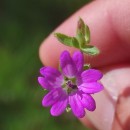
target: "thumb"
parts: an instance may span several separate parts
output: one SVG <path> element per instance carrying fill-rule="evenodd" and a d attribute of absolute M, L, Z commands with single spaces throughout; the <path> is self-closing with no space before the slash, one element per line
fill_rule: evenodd
<path fill-rule="evenodd" d="M 96 94 L 93 96 L 96 101 L 97 109 L 93 112 L 86 111 L 86 117 L 84 117 L 84 120 L 86 120 L 86 118 L 99 130 L 128 130 L 130 127 L 130 123 L 129 125 L 130 119 L 130 108 L 129 110 L 130 102 L 130 84 L 128 76 L 129 78 L 130 76 L 130 65 L 118 65 L 114 66 L 108 67 L 102 70 L 105 73 L 103 78 L 102 81 L 103 84 L 105 88 L 105 90 L 98 94 Z"/>

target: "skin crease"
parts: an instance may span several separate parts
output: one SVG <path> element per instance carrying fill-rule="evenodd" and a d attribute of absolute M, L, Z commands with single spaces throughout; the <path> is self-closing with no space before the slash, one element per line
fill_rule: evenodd
<path fill-rule="evenodd" d="M 79 15 L 85 22 L 89 26 L 91 33 L 91 43 L 100 49 L 101 53 L 97 56 L 94 57 L 85 55 L 85 62 L 91 63 L 92 67 L 99 69 L 105 74 L 101 82 L 103 83 L 105 89 L 101 93 L 93 95 L 95 99 L 97 104 L 97 108 L 94 112 L 90 112 L 86 111 L 86 115 L 84 118 L 80 119 L 83 124 L 93 129 L 102 130 L 130 130 L 130 109 L 129 111 L 130 103 L 130 91 L 128 91 L 130 87 L 130 39 L 130 1 L 126 0 L 122 1 L 122 0 L 101 0 L 97 1 L 94 1 L 87 5 L 86 5 L 74 14 L 58 27 L 54 32 L 58 32 L 66 34 L 74 37 L 75 33 L 78 19 Z M 57 67 L 58 61 L 60 55 L 63 50 L 67 50 L 72 53 L 76 50 L 73 48 L 67 47 L 59 43 L 52 33 L 44 41 L 41 45 L 39 52 L 40 58 L 43 64 L 47 66 Z"/>

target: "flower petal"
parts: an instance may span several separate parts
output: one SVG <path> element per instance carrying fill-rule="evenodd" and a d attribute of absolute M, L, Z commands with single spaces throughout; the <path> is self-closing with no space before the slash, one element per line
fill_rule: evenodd
<path fill-rule="evenodd" d="M 94 111 L 96 109 L 96 105 L 95 101 L 91 95 L 87 94 L 82 94 L 82 96 L 81 101 L 83 105 L 86 109 L 90 111 Z"/>
<path fill-rule="evenodd" d="M 44 89 L 51 90 L 54 88 L 54 85 L 47 83 L 49 82 L 45 79 L 47 78 L 42 77 L 38 77 L 38 81 L 39 83 Z"/>
<path fill-rule="evenodd" d="M 102 90 L 103 90 L 103 85 L 97 82 L 91 82 L 89 83 L 84 83 L 79 86 L 78 85 L 79 90 L 82 90 L 83 92 L 91 94 L 96 93 Z"/>
<path fill-rule="evenodd" d="M 60 59 L 60 66 L 64 75 L 71 78 L 72 77 L 74 77 L 76 75 L 77 71 L 76 67 L 71 57 L 70 56 L 69 52 L 67 51 L 65 51 L 61 54 Z"/>
<path fill-rule="evenodd" d="M 60 97 L 61 95 L 62 97 L 63 92 L 61 91 L 64 91 L 60 88 L 57 88 L 52 90 L 45 96 L 44 97 L 42 101 L 42 105 L 46 107 L 53 105 Z"/>
<path fill-rule="evenodd" d="M 61 73 L 57 70 L 53 68 L 49 67 L 44 67 L 40 69 L 40 73 L 44 76 L 46 80 L 51 86 L 56 87 L 60 87 L 63 82 L 63 77 Z"/>
<path fill-rule="evenodd" d="M 81 74 L 82 80 L 82 81 L 86 83 L 89 82 L 93 82 L 101 79 L 103 75 L 99 70 L 91 69 L 85 71 Z"/>
<path fill-rule="evenodd" d="M 69 96 L 69 103 L 71 107 L 72 111 L 76 117 L 81 118 L 85 116 L 85 113 L 84 108 L 80 100 L 80 98 L 78 94 L 76 93 L 74 94 Z"/>
<path fill-rule="evenodd" d="M 76 66 L 78 71 L 81 72 L 83 69 L 84 60 L 83 55 L 80 51 L 78 51 L 74 53 L 73 56 L 73 60 Z"/>
<path fill-rule="evenodd" d="M 68 99 L 66 93 L 62 93 L 62 95 L 60 97 L 57 101 L 57 102 L 54 103 L 50 111 L 51 113 L 51 115 L 56 116 L 58 116 L 62 114 L 66 108 L 68 104 Z"/>

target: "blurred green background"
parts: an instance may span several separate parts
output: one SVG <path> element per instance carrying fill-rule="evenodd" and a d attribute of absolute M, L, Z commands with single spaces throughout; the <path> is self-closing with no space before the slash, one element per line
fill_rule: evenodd
<path fill-rule="evenodd" d="M 47 35 L 57 26 L 69 16 L 78 9 L 90 0 L 1 0 L 0 3 L 0 130 L 62 130 L 87 130 L 73 115 L 66 113 L 59 117 L 54 117 L 50 116 L 49 112 L 49 108 L 44 108 L 41 106 L 41 102 L 44 92 L 42 88 L 38 85 L 37 81 L 37 77 L 39 74 L 39 69 L 42 65 L 39 59 L 38 51 L 40 44 Z"/>

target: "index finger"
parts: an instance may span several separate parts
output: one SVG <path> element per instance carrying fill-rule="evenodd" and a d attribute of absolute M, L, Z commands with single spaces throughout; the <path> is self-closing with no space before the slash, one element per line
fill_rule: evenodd
<path fill-rule="evenodd" d="M 118 63 L 127 62 L 128 61 L 130 57 L 129 53 L 130 47 L 129 39 L 130 31 L 130 16 L 130 11 L 129 9 L 130 1 L 126 0 L 123 2 L 120 0 L 116 1 L 111 0 L 107 1 L 95 1 L 84 7 L 77 12 L 57 28 L 54 32 L 59 32 L 72 36 L 76 35 L 75 34 L 78 18 L 80 16 L 90 28 L 91 34 L 91 43 L 99 48 L 101 52 L 99 56 L 93 57 L 86 56 L 85 58 L 87 62 L 91 62 L 92 66 L 95 67 L 101 67 L 107 65 L 109 65 Z M 41 60 L 45 65 L 54 66 L 56 67 L 58 62 L 59 56 L 62 51 L 66 49 L 73 53 L 74 49 L 74 48 L 64 46 L 64 45 L 60 44 L 54 36 L 52 32 L 49 37 L 43 42 L 40 48 L 40 58 Z"/>

